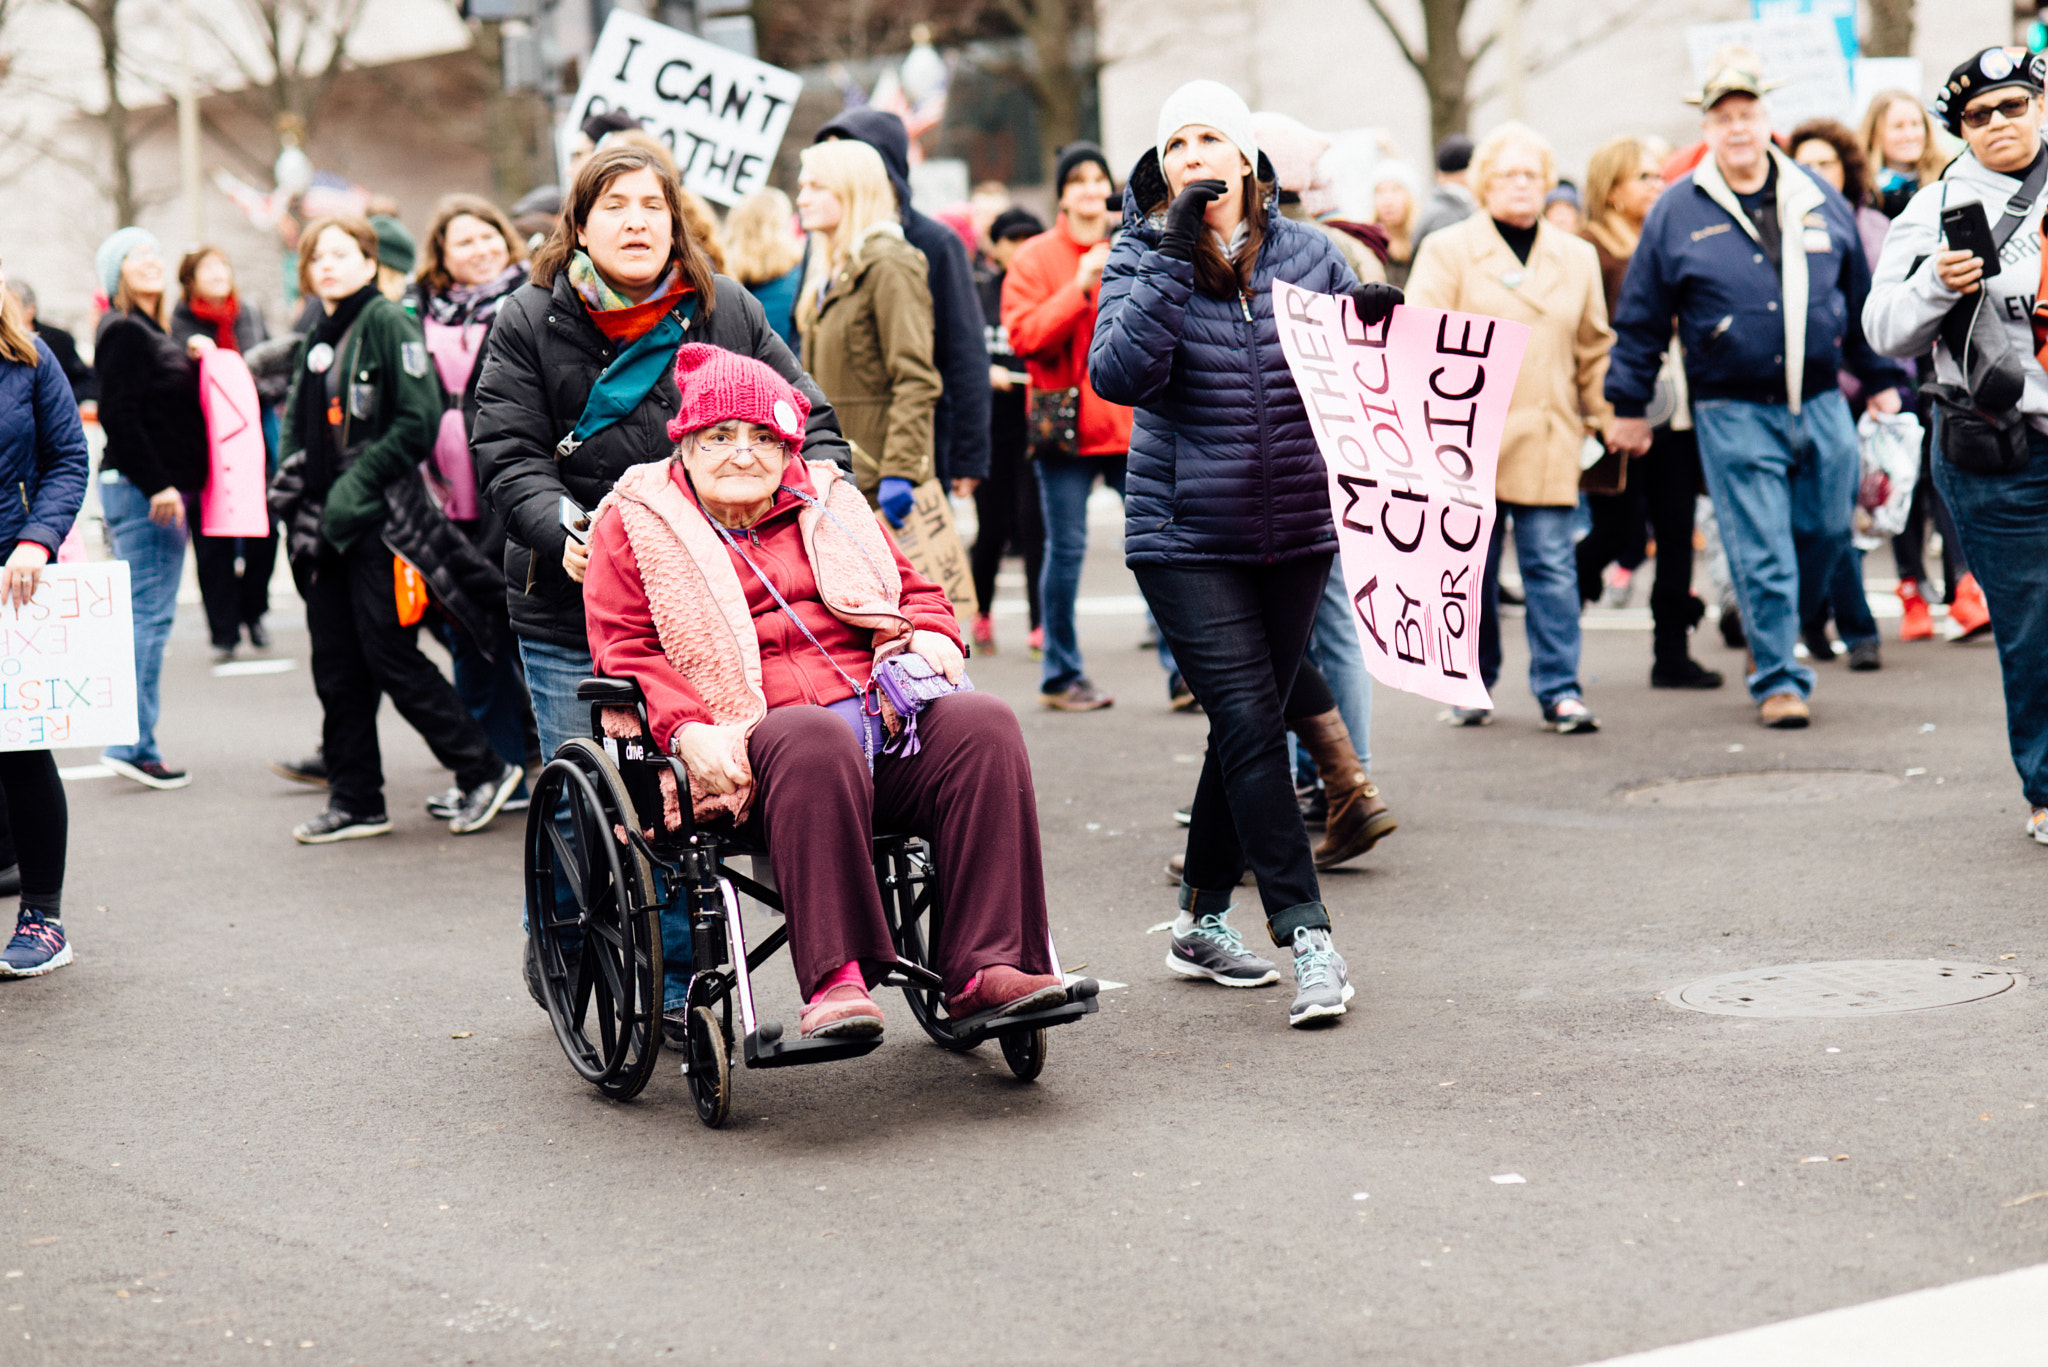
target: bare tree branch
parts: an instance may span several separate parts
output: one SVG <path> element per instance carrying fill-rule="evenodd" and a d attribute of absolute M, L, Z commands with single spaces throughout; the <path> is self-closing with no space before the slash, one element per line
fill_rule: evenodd
<path fill-rule="evenodd" d="M 1649 13 L 1660 4 L 1661 0 L 1635 0 L 1611 14 L 1608 18 L 1585 33 L 1525 64 L 1525 72 L 1530 75 L 1539 75 L 1553 69 L 1581 51 L 1599 44 Z"/>
<path fill-rule="evenodd" d="M 1426 53 L 1419 55 L 1410 44 L 1380 0 L 1364 0 L 1372 13 L 1377 16 L 1395 42 L 1405 60 L 1419 73 L 1426 72 Z"/>

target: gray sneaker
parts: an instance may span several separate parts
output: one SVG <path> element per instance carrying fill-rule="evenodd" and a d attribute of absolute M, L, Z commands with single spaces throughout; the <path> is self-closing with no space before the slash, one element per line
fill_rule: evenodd
<path fill-rule="evenodd" d="M 1248 951 L 1237 931 L 1226 922 L 1226 913 L 1211 913 L 1196 919 L 1189 934 L 1172 934 L 1166 964 L 1169 970 L 1182 977 L 1206 979 L 1228 987 L 1249 988 L 1277 983 L 1279 975 L 1275 964 Z"/>
<path fill-rule="evenodd" d="M 1345 960 L 1334 950 L 1329 930 L 1303 928 L 1295 930 L 1293 941 L 1297 994 L 1290 1008 L 1289 1025 L 1298 1027 L 1320 1018 L 1341 1016 L 1356 990 L 1349 984 Z"/>

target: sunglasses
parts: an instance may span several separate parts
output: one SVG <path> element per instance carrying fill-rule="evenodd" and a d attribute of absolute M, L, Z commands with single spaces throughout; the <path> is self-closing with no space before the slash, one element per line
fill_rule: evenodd
<path fill-rule="evenodd" d="M 1996 115 L 2002 117 L 2009 122 L 2017 122 L 2026 112 L 2033 97 L 2019 96 L 1990 105 L 1976 106 L 1963 110 L 1959 117 L 1964 126 L 1974 129 L 1986 127 Z"/>

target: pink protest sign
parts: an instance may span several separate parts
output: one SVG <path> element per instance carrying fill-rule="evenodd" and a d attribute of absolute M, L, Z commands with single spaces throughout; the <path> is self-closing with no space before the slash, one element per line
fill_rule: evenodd
<path fill-rule="evenodd" d="M 1525 325 L 1489 317 L 1402 306 L 1378 327 L 1363 327 L 1349 298 L 1319 295 L 1276 281 L 1274 301 L 1282 345 L 1326 463 L 1344 579 L 1368 668 L 1379 682 L 1456 706 L 1491 707 L 1476 664 L 1481 586 L 1495 515 L 1495 481 L 1500 441 L 1529 330 Z"/>
<path fill-rule="evenodd" d="M 267 465 L 259 399 L 252 376 L 242 358 L 232 351 L 215 347 L 199 361 L 201 405 L 209 435 L 210 470 L 201 501 L 201 533 L 206 536 L 261 537 L 268 534 L 270 526 L 267 504 Z"/>

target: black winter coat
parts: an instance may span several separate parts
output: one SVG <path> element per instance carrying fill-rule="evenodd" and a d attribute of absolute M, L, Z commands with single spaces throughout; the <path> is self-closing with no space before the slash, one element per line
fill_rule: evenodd
<path fill-rule="evenodd" d="M 197 367 L 177 341 L 147 315 L 111 311 L 102 318 L 95 339 L 95 368 L 100 384 L 99 420 L 108 442 L 100 468 L 123 473 L 141 492 L 152 497 L 169 486 L 190 494 L 204 488 L 209 472 L 208 438 L 200 405 Z"/>
<path fill-rule="evenodd" d="M 507 522 L 504 574 L 511 622 L 516 635 L 572 649 L 588 649 L 581 588 L 561 566 L 566 534 L 560 523 L 560 499 L 565 493 L 584 511 L 593 510 L 627 468 L 665 458 L 675 448 L 665 429 L 682 402 L 669 369 L 636 410 L 558 460 L 555 445 L 576 428 L 596 380 L 618 350 L 597 328 L 563 271 L 550 288 L 529 283 L 500 307 L 478 364 L 470 445 L 486 496 Z M 767 321 L 759 303 L 737 281 L 715 275 L 715 307 L 697 311 L 684 329 L 682 343 L 706 343 L 761 360 L 802 391 L 811 404 L 803 455 L 851 469 L 851 456 L 829 403 Z"/>
<path fill-rule="evenodd" d="M 1158 253 L 1160 228 L 1151 216 L 1166 205 L 1167 191 L 1154 150 L 1141 157 L 1126 189 L 1122 232 L 1105 267 L 1089 359 L 1091 381 L 1100 398 L 1135 408 L 1125 494 L 1127 564 L 1269 563 L 1337 550 L 1325 465 L 1281 347 L 1273 305 L 1273 284 L 1280 279 L 1320 294 L 1346 293 L 1358 283 L 1336 246 L 1318 227 L 1286 220 L 1270 205 L 1250 291 L 1242 298 L 1217 298 L 1194 288 L 1193 265 Z"/>
<path fill-rule="evenodd" d="M 983 315 L 975 289 L 972 268 L 961 240 L 952 229 L 911 208 L 907 131 L 898 116 L 867 107 L 845 112 L 821 128 L 815 141 L 838 137 L 867 143 L 882 156 L 903 210 L 902 222 L 906 241 L 926 256 L 933 309 L 934 360 L 941 374 L 942 392 L 933 414 L 935 476 L 948 485 L 957 478 L 987 478 L 990 458 L 990 363 L 984 340 Z"/>

